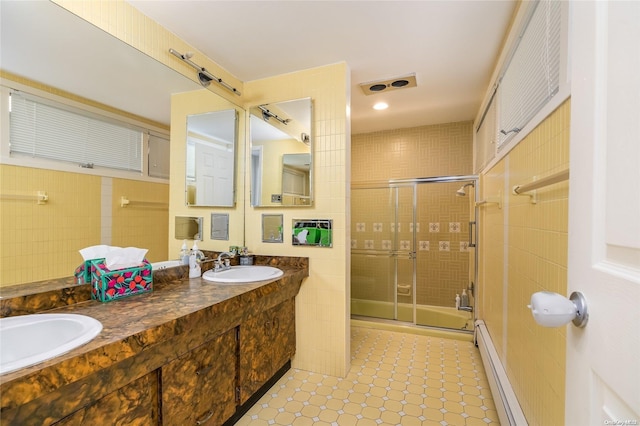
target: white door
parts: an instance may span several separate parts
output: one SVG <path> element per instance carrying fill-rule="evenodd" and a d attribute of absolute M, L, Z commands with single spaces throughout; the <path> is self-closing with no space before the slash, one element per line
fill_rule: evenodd
<path fill-rule="evenodd" d="M 640 425 L 640 2 L 590 2 L 572 2 L 572 72 L 570 182 L 569 211 L 569 292 L 581 291 L 588 301 L 589 321 L 583 330 L 570 325 L 567 330 L 566 425 Z"/>
<path fill-rule="evenodd" d="M 212 145 L 200 143 L 195 143 L 195 157 L 196 165 L 195 169 L 196 181 L 196 204 L 204 206 L 233 206 L 233 184 L 234 162 L 234 154 L 228 151 Z"/>

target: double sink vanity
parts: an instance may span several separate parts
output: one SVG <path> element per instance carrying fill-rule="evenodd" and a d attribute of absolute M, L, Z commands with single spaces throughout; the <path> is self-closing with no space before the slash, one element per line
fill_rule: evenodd
<path fill-rule="evenodd" d="M 171 267 L 154 271 L 154 288 L 152 292 L 104 303 L 90 300 L 90 285 L 74 285 L 70 278 L 31 285 L 30 295 L 4 288 L 0 300 L 0 316 L 5 317 L 40 313 L 53 314 L 79 314 L 99 321 L 103 328 L 92 340 L 68 352 L 45 361 L 0 375 L 0 424 L 5 425 L 153 424 L 172 425 L 204 424 L 215 425 L 235 422 L 288 367 L 295 350 L 295 298 L 309 270 L 307 258 L 256 256 L 255 265 L 276 267 L 283 275 L 259 281 L 243 282 L 232 279 L 219 282 L 196 278 L 188 279 L 188 266 Z"/>

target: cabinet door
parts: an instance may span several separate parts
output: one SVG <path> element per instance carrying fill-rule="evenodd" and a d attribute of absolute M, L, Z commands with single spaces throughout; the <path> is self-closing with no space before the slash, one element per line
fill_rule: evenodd
<path fill-rule="evenodd" d="M 240 361 L 239 372 L 240 404 L 244 403 L 280 369 L 291 357 L 295 352 L 295 310 L 294 299 L 290 299 L 275 307 L 251 318 L 243 322 L 240 327 Z"/>
<path fill-rule="evenodd" d="M 220 425 L 235 413 L 236 406 L 235 395 L 237 348 L 234 328 L 162 367 L 162 414 L 163 424 L 181 426 L 192 424 Z"/>
<path fill-rule="evenodd" d="M 272 313 L 272 321 L 273 325 L 271 337 L 271 348 L 270 352 L 271 358 L 271 364 L 273 367 L 272 375 L 286 363 L 295 353 L 296 346 L 295 323 L 295 305 L 294 298 L 284 302 L 275 309 Z"/>
<path fill-rule="evenodd" d="M 158 388 L 158 381 L 157 372 L 152 372 L 117 390 L 107 395 L 88 406 L 55 423 L 56 426 L 93 425 L 155 425 L 159 425 Z"/>

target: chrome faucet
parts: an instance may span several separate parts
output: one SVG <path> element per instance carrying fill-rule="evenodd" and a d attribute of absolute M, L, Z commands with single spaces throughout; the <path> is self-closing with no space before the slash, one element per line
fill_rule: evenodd
<path fill-rule="evenodd" d="M 225 270 L 230 269 L 230 259 L 234 257 L 234 253 L 228 252 L 221 252 L 218 256 L 215 262 L 214 271 L 216 272 L 220 272 Z"/>

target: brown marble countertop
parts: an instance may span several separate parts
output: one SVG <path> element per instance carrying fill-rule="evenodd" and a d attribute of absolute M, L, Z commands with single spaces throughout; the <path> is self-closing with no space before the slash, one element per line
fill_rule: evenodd
<path fill-rule="evenodd" d="M 178 278 L 156 283 L 154 274 L 154 288 L 152 292 L 104 303 L 88 300 L 44 311 L 48 313 L 72 313 L 90 316 L 100 321 L 103 326 L 101 333 L 90 342 L 67 353 L 33 366 L 0 375 L 0 408 L 4 410 L 14 408 L 117 364 L 126 365 L 126 361 L 153 347 L 165 349 L 155 351 L 163 354 L 164 360 L 153 360 L 157 365 L 185 352 L 220 333 L 238 325 L 247 315 L 251 315 L 247 308 L 267 309 L 278 302 L 283 297 L 295 297 L 303 280 L 309 273 L 307 258 L 290 258 L 262 257 L 255 263 L 276 266 L 284 271 L 284 275 L 277 279 L 241 284 L 219 284 L 199 278 Z M 184 347 L 167 349 L 179 337 Z M 190 330 L 198 330 L 199 336 L 188 338 Z M 203 321 L 212 326 L 203 328 Z M 172 268 L 180 272 L 183 268 Z"/>

